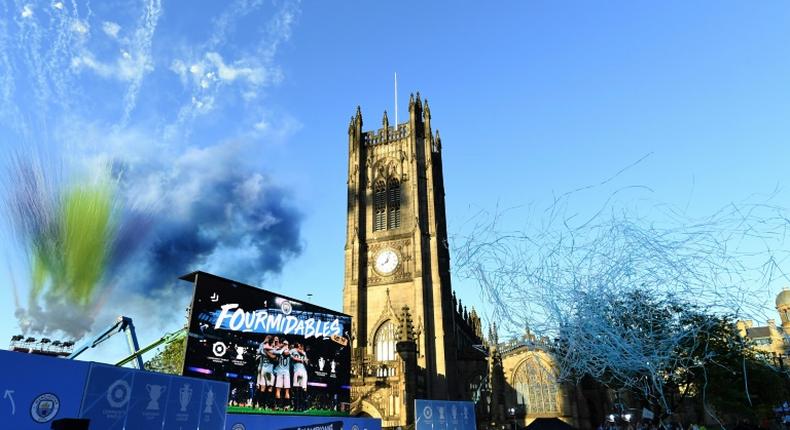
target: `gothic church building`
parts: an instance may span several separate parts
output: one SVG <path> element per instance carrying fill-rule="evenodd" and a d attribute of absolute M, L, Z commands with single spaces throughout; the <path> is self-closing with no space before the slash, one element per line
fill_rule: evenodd
<path fill-rule="evenodd" d="M 440 137 L 432 131 L 430 108 L 418 95 L 409 100 L 409 120 L 391 127 L 385 111 L 381 129 L 363 132 L 363 120 L 359 107 L 349 126 L 349 144 L 347 230 L 345 253 L 344 311 L 353 317 L 352 398 L 352 413 L 360 413 L 382 418 L 384 427 L 405 426 L 412 416 L 415 398 L 470 400 L 479 393 L 486 366 L 486 355 L 478 348 L 483 343 L 479 317 L 459 306 L 451 289 Z"/>
<path fill-rule="evenodd" d="M 384 428 L 412 425 L 415 398 L 475 401 L 478 418 L 504 423 L 506 412 L 514 402 L 528 398 L 521 363 L 534 355 L 523 348 L 508 348 L 504 355 L 498 352 L 495 332 L 483 339 L 480 317 L 457 301 L 451 286 L 442 165 L 442 144 L 438 130 L 433 133 L 429 103 L 418 94 L 409 99 L 409 121 L 391 126 L 385 111 L 380 128 L 365 132 L 360 107 L 350 121 L 348 132 L 348 194 L 343 303 L 344 312 L 352 316 L 351 414 L 381 418 Z M 570 415 L 554 402 L 543 409 L 552 416 Z M 546 392 L 547 397 L 563 396 L 556 390 Z M 512 389 L 515 381 L 524 389 Z"/>

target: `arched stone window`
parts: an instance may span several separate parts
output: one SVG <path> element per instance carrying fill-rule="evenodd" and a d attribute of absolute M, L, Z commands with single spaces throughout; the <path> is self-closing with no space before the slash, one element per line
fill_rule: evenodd
<path fill-rule="evenodd" d="M 400 182 L 396 179 L 390 179 L 388 186 L 388 198 L 387 205 L 388 229 L 394 229 L 400 227 L 400 222 L 401 218 L 400 215 L 401 193 Z"/>
<path fill-rule="evenodd" d="M 377 361 L 390 361 L 395 360 L 395 346 L 397 339 L 397 327 L 390 319 L 381 325 L 374 336 L 375 356 Z"/>
<path fill-rule="evenodd" d="M 517 403 L 525 405 L 527 414 L 554 414 L 559 412 L 558 403 L 557 399 L 559 388 L 555 374 L 548 363 L 536 357 L 530 357 L 521 363 L 515 372 L 513 380 L 517 398 Z"/>
<path fill-rule="evenodd" d="M 383 181 L 379 181 L 375 184 L 373 200 L 373 231 L 382 230 L 386 228 L 386 217 L 387 195 L 386 185 Z"/>

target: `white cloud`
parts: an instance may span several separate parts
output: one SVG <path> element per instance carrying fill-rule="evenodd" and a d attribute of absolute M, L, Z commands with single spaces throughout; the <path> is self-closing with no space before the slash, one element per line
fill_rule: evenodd
<path fill-rule="evenodd" d="M 214 105 L 214 97 L 209 96 L 199 98 L 197 97 L 192 97 L 192 105 L 195 109 L 197 113 L 207 113 L 213 109 Z"/>
<path fill-rule="evenodd" d="M 57 9 L 59 10 L 63 10 L 64 9 L 64 5 L 63 3 L 58 1 L 59 2 L 55 2 L 52 6 Z"/>
<path fill-rule="evenodd" d="M 170 70 L 178 75 L 182 83 L 182 85 L 186 85 L 188 81 L 188 75 L 187 77 L 188 70 L 187 66 L 183 61 L 176 59 L 170 64 L 169 70 Z"/>
<path fill-rule="evenodd" d="M 191 93 L 189 99 L 182 106 L 174 122 L 165 126 L 165 139 L 184 138 L 190 135 L 189 125 L 197 116 L 207 113 L 217 106 L 221 106 L 228 93 L 233 93 L 232 97 L 241 97 L 246 106 L 254 105 L 262 95 L 262 89 L 281 83 L 283 74 L 274 57 L 280 44 L 289 38 L 298 10 L 293 4 L 288 4 L 275 13 L 268 23 L 263 25 L 265 36 L 254 42 L 253 46 L 246 49 L 222 49 L 230 44 L 228 31 L 233 28 L 233 21 L 248 14 L 263 3 L 257 1 L 251 6 L 243 1 L 235 2 L 215 21 L 211 37 L 202 46 L 185 46 L 181 48 L 182 56 L 171 62 L 169 70 L 178 75 L 184 88 Z M 272 133 L 263 122 L 255 126 L 259 122 L 252 112 L 253 121 L 248 116 L 244 122 L 248 124 L 253 134 Z M 292 124 L 291 130 L 300 127 L 296 124 Z M 230 51 L 234 57 L 230 57 Z"/>
<path fill-rule="evenodd" d="M 268 130 L 270 125 L 265 119 L 261 119 L 261 120 L 255 123 L 254 126 L 255 130 L 262 132 Z"/>
<path fill-rule="evenodd" d="M 252 87 L 256 87 L 278 81 L 280 76 L 278 72 L 272 73 L 268 72 L 264 67 L 255 64 L 255 60 L 251 57 L 239 60 L 229 64 L 225 61 L 220 53 L 212 51 L 205 54 L 203 59 L 193 62 L 187 67 L 188 63 L 183 60 L 177 59 L 171 63 L 170 70 L 177 74 L 185 85 L 189 82 L 187 71 L 192 75 L 192 80 L 195 87 L 200 90 L 206 90 L 212 87 L 217 83 L 225 83 L 242 82 Z"/>
<path fill-rule="evenodd" d="M 266 76 L 264 69 L 259 67 L 246 67 L 241 65 L 244 61 L 240 61 L 232 65 L 227 65 L 220 54 L 216 52 L 210 52 L 206 54 L 206 59 L 213 64 L 217 71 L 219 78 L 225 81 L 233 81 L 237 79 L 241 79 L 249 81 L 252 85 L 258 85 L 262 83 Z"/>
<path fill-rule="evenodd" d="M 72 69 L 79 70 L 83 68 L 91 69 L 99 75 L 103 77 L 110 77 L 112 74 L 112 67 L 96 60 L 91 53 L 86 52 L 81 55 L 73 58 L 71 64 Z"/>
<path fill-rule="evenodd" d="M 285 141 L 302 128 L 302 124 L 297 120 L 288 114 L 273 112 L 262 112 L 258 116 L 259 120 L 252 123 L 252 130 L 249 131 L 248 136 L 257 139 L 262 138 L 266 138 L 269 143 L 277 143 Z"/>
<path fill-rule="evenodd" d="M 29 4 L 28 4 L 23 7 L 21 14 L 21 17 L 26 18 L 31 18 L 33 14 L 33 10 L 31 5 Z"/>
<path fill-rule="evenodd" d="M 102 29 L 105 34 L 112 38 L 117 38 L 119 32 L 121 28 L 120 24 L 110 21 L 105 21 L 102 25 Z"/>
<path fill-rule="evenodd" d="M 146 55 L 140 54 L 134 55 L 125 50 L 121 50 L 119 57 L 110 62 L 104 62 L 96 59 L 91 52 L 85 51 L 80 55 L 73 58 L 71 64 L 72 68 L 78 71 L 83 69 L 87 69 L 92 71 L 101 77 L 115 79 L 126 82 L 139 80 L 146 73 L 153 69 L 150 59 Z"/>
<path fill-rule="evenodd" d="M 74 32 L 84 35 L 88 33 L 89 31 L 89 26 L 87 22 L 79 20 L 76 20 L 72 23 L 71 28 Z"/>

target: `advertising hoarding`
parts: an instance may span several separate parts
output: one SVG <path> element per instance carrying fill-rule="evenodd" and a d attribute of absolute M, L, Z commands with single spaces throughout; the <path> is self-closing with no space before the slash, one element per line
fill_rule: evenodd
<path fill-rule="evenodd" d="M 350 393 L 350 316 L 254 287 L 203 272 L 195 272 L 181 278 L 194 283 L 194 296 L 191 309 L 183 375 L 225 381 L 230 384 L 228 412 L 243 413 L 325 415 L 343 415 L 348 413 Z"/>
<path fill-rule="evenodd" d="M 90 419 L 90 428 L 98 428 L 107 430 L 142 429 L 183 430 L 193 429 L 208 430 L 223 430 L 225 426 L 226 406 L 224 400 L 228 392 L 228 386 L 225 382 L 210 381 L 138 370 L 96 363 L 92 363 L 85 385 L 80 417 Z"/>
<path fill-rule="evenodd" d="M 465 401 L 453 401 L 433 400 L 415 399 L 415 430 L 476 430 L 476 425 L 475 407 L 473 402 Z"/>
<path fill-rule="evenodd" d="M 23 430 L 49 429 L 52 421 L 61 418 L 74 418 L 78 416 L 85 380 L 90 368 L 90 363 L 24 353 L 0 350 L 0 367 L 5 370 L 0 381 L 0 427 Z"/>
<path fill-rule="evenodd" d="M 90 420 L 90 429 L 118 429 L 205 430 L 225 430 L 227 383 L 144 371 L 95 363 L 0 350 L 0 368 L 15 370 L 0 377 L 0 390 L 3 394 L 0 404 L 0 427 L 18 430 L 36 430 L 49 429 L 55 420 L 66 418 L 84 418 Z"/>

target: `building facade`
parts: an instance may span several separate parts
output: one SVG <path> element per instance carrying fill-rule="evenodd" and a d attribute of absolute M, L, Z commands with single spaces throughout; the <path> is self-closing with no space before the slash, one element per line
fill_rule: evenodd
<path fill-rule="evenodd" d="M 778 294 L 775 302 L 777 311 L 780 317 L 781 325 L 777 326 L 775 319 L 769 319 L 766 326 L 756 326 L 752 320 L 741 320 L 736 322 L 736 327 L 740 336 L 750 341 L 754 349 L 764 354 L 769 358 L 783 365 L 790 364 L 785 362 L 790 355 L 790 289 L 786 288 Z"/>
<path fill-rule="evenodd" d="M 344 311 L 352 316 L 352 413 L 382 418 L 384 427 L 407 426 L 413 418 L 414 398 L 470 400 L 479 398 L 484 385 L 487 366 L 479 318 L 456 299 L 450 284 L 450 262 L 445 212 L 442 164 L 442 143 L 438 132 L 432 130 L 430 107 L 418 94 L 409 99 L 409 121 L 391 126 L 385 111 L 380 128 L 365 132 L 360 107 L 351 119 L 348 130 L 348 194 L 343 303 Z"/>

